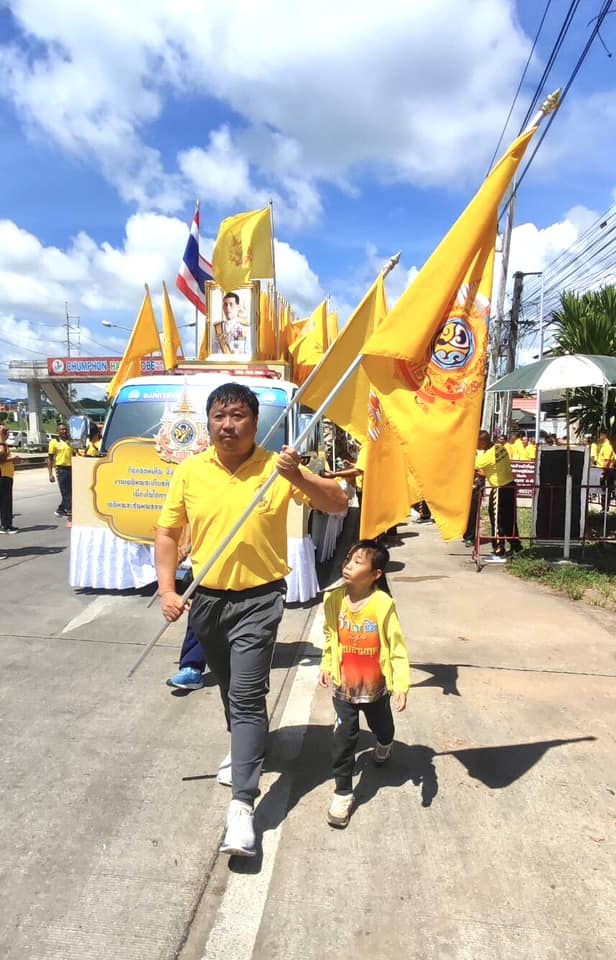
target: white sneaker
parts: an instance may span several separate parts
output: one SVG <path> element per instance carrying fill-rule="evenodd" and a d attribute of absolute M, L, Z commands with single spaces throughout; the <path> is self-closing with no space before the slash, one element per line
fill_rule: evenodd
<path fill-rule="evenodd" d="M 493 554 L 482 558 L 485 562 L 499 564 L 503 564 L 507 562 L 507 558 L 505 556 L 498 554 Z"/>
<path fill-rule="evenodd" d="M 227 827 L 225 837 L 219 851 L 226 854 L 253 858 L 256 854 L 256 840 L 254 826 L 254 810 L 249 804 L 239 800 L 233 799 L 230 804 L 227 819 Z"/>
<path fill-rule="evenodd" d="M 232 762 L 231 753 L 229 752 L 221 762 L 219 766 L 217 777 L 217 782 L 225 786 L 232 787 Z"/>
<path fill-rule="evenodd" d="M 393 748 L 393 740 L 390 744 L 384 745 L 377 742 L 373 752 L 373 761 L 376 766 L 380 766 L 386 763 L 390 759 Z"/>
<path fill-rule="evenodd" d="M 342 795 L 335 793 L 329 808 L 327 815 L 327 821 L 330 826 L 342 829 L 347 826 L 351 815 L 355 807 L 356 803 L 355 797 L 353 793 Z"/>

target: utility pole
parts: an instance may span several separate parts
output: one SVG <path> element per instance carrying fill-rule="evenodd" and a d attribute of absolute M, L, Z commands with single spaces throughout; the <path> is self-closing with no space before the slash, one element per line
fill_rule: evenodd
<path fill-rule="evenodd" d="M 504 375 L 515 370 L 519 330 L 519 326 L 524 278 L 524 272 L 516 271 L 513 276 L 514 283 L 513 287 L 508 336 L 506 342 L 505 367 Z M 511 394 L 507 393 L 502 400 L 501 409 L 501 420 L 500 425 L 502 433 L 509 434 L 511 426 L 512 398 Z"/>
<path fill-rule="evenodd" d="M 80 317 L 77 315 L 69 315 L 68 306 L 68 302 L 65 300 L 65 322 L 66 334 L 67 354 L 70 358 L 72 348 L 75 344 L 77 354 L 80 354 L 80 327 L 79 323 Z M 76 334 L 75 341 L 71 338 L 72 332 Z M 71 321 L 77 321 L 75 325 L 71 325 Z"/>

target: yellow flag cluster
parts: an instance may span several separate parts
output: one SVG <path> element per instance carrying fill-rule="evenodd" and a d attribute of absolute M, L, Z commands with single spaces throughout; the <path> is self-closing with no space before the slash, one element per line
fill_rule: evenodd
<path fill-rule="evenodd" d="M 362 371 L 355 374 L 329 406 L 325 415 L 363 442 L 358 464 L 363 471 L 361 534 L 371 538 L 405 518 L 413 501 L 427 500 L 446 540 L 463 535 L 470 505 L 474 460 L 485 381 L 489 308 L 492 284 L 498 207 L 535 131 L 535 126 L 512 145 L 402 297 L 387 315 L 381 277 L 364 299 L 305 389 L 304 401 L 318 408 L 358 355 L 363 354 Z"/>
<path fill-rule="evenodd" d="M 254 279 L 272 278 L 274 274 L 273 263 L 273 239 L 271 209 L 268 207 L 260 210 L 242 213 L 226 219 L 221 222 L 212 260 L 216 283 L 225 291 L 231 291 Z"/>

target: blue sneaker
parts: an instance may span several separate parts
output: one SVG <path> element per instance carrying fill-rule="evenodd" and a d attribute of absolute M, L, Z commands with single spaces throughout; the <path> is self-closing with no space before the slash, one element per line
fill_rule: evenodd
<path fill-rule="evenodd" d="M 175 688 L 191 690 L 201 689 L 204 685 L 203 677 L 202 673 L 198 669 L 190 667 L 181 668 L 177 674 L 166 681 L 167 685 Z"/>

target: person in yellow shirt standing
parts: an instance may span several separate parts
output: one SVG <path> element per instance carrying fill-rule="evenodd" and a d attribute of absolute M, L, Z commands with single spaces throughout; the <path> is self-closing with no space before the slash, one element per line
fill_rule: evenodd
<path fill-rule="evenodd" d="M 607 495 L 609 506 L 609 501 L 614 498 L 614 491 L 616 480 L 616 454 L 614 450 L 607 431 L 601 430 L 599 439 L 600 441 L 596 456 L 596 460 L 597 466 L 601 468 L 602 472 L 600 479 L 600 485 L 602 489 Z"/>
<path fill-rule="evenodd" d="M 72 457 L 74 452 L 70 442 L 67 424 L 60 424 L 58 428 L 59 439 L 50 441 L 48 449 L 48 463 L 49 479 L 52 483 L 57 481 L 61 496 L 61 500 L 55 512 L 56 517 L 64 517 L 70 522 L 72 518 Z"/>
<path fill-rule="evenodd" d="M 526 436 L 522 438 L 522 443 L 524 450 L 524 460 L 529 461 L 534 461 L 536 458 L 536 447 L 535 443 Z"/>
<path fill-rule="evenodd" d="M 8 445 L 9 429 L 3 425 L 0 429 L 0 532 L 6 534 L 15 534 L 19 531 L 13 524 L 13 483 L 15 466 L 20 462 L 20 458 L 14 454 L 12 448 Z"/>
<path fill-rule="evenodd" d="M 309 503 L 324 513 L 336 513 L 345 509 L 348 500 L 337 482 L 299 468 L 300 455 L 288 447 L 279 456 L 256 446 L 259 405 L 255 393 L 241 383 L 226 383 L 212 391 L 206 404 L 211 447 L 187 459 L 175 471 L 159 521 L 156 536 L 156 561 L 162 610 L 166 620 L 177 621 L 186 607 L 175 588 L 178 543 L 186 524 L 190 522 L 193 571 L 198 573 L 276 468 L 280 474 L 228 547 L 201 581 L 190 606 L 189 623 L 203 648 L 211 671 L 219 686 L 231 739 L 231 773 L 232 795 L 221 853 L 253 857 L 256 853 L 253 807 L 264 757 L 268 725 L 266 705 L 271 662 L 278 625 L 282 617 L 287 573 L 287 515 L 290 498 Z"/>
<path fill-rule="evenodd" d="M 101 456 L 100 450 L 102 438 L 101 429 L 97 426 L 92 426 L 89 433 L 88 440 L 88 445 L 85 451 L 85 457 L 92 457 L 96 458 Z"/>
<path fill-rule="evenodd" d="M 488 508 L 492 534 L 493 554 L 490 560 L 494 562 L 506 562 L 506 546 L 509 545 L 510 555 L 520 552 L 523 548 L 519 539 L 516 514 L 516 489 L 509 456 L 504 446 L 498 443 L 492 443 L 489 433 L 482 430 L 479 434 L 477 455 L 475 462 L 475 469 L 486 478 L 491 488 Z"/>

